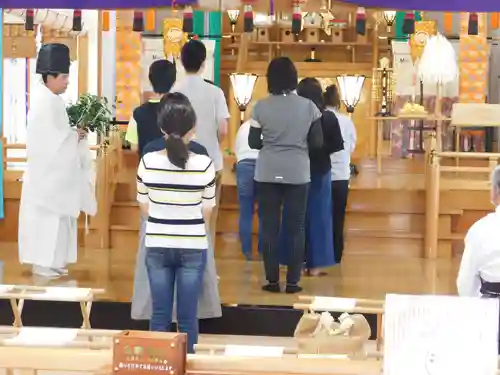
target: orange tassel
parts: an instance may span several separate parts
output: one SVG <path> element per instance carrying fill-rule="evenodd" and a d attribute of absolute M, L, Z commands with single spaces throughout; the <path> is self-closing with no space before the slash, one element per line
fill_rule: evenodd
<path fill-rule="evenodd" d="M 102 17 L 102 31 L 110 31 L 110 12 L 108 11 L 102 11 L 101 15 Z"/>
<path fill-rule="evenodd" d="M 500 13 L 496 12 L 492 13 L 491 14 L 491 28 L 496 29 L 500 28 Z"/>
<path fill-rule="evenodd" d="M 443 30 L 444 28 L 444 34 L 447 35 L 451 35 L 453 32 L 453 13 L 447 12 L 445 12 L 444 15 L 443 20 L 444 20 L 443 24 L 444 24 Z"/>
<path fill-rule="evenodd" d="M 145 11 L 145 30 L 148 31 L 155 31 L 156 26 L 155 15 L 155 9 L 149 9 Z"/>

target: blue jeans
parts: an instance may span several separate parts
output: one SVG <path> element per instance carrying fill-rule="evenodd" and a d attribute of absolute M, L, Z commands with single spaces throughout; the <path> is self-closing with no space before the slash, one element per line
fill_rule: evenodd
<path fill-rule="evenodd" d="M 239 236 L 243 254 L 248 258 L 250 258 L 252 253 L 252 237 L 253 218 L 255 209 L 256 197 L 256 185 L 254 179 L 256 160 L 254 159 L 244 159 L 236 164 L 236 173 L 239 208 Z M 261 235 L 259 229 L 259 253 L 261 253 L 261 243 L 260 239 Z"/>
<path fill-rule="evenodd" d="M 188 341 L 188 352 L 193 354 L 198 338 L 198 322 L 197 313 L 199 297 L 201 293 L 204 273 L 207 259 L 207 250 L 164 248 L 147 248 L 146 257 L 146 264 L 152 299 L 152 314 L 150 322 L 150 330 L 166 332 L 170 330 L 172 319 L 174 288 L 176 288 L 177 316 L 179 332 L 187 333 Z"/>

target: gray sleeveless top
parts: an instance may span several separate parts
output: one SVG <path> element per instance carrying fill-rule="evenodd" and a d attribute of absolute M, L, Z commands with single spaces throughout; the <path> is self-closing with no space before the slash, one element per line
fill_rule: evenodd
<path fill-rule="evenodd" d="M 259 153 L 256 166 L 255 181 L 259 182 L 293 184 L 304 184 L 310 182 L 310 168 L 307 138 L 312 123 L 320 117 L 321 113 L 312 101 L 292 93 L 288 95 L 271 95 L 257 102 L 253 108 L 252 117 L 262 127 L 262 140 L 263 146 Z"/>

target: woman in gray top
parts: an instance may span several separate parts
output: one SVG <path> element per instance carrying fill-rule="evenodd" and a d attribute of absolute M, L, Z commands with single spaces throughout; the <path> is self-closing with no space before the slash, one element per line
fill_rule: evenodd
<path fill-rule="evenodd" d="M 262 248 L 267 284 L 261 288 L 265 291 L 277 293 L 281 291 L 279 281 L 279 272 L 278 241 L 281 223 L 281 208 L 287 206 L 286 232 L 290 235 L 289 241 L 290 245 L 286 285 L 286 293 L 296 293 L 302 290 L 299 284 L 304 258 L 305 232 L 304 228 L 308 189 L 310 181 L 310 170 L 309 149 L 322 149 L 323 141 L 321 122 L 321 114 L 316 105 L 308 99 L 298 96 L 295 91 L 298 83 L 298 73 L 292 61 L 286 57 L 279 57 L 271 61 L 267 70 L 267 83 L 269 96 L 255 104 L 252 115 L 252 122 L 249 135 L 249 146 L 260 150 L 256 165 L 255 180 L 257 184 L 257 193 L 260 207 L 259 216 L 262 233 Z"/>

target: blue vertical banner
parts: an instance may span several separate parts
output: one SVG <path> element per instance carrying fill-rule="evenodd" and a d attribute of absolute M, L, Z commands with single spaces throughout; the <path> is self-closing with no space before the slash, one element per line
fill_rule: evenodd
<path fill-rule="evenodd" d="M 0 142 L 0 189 L 0 219 L 4 219 L 4 196 L 3 187 L 4 183 L 3 168 L 4 164 L 3 155 L 3 142 Z M 0 65 L 0 87 L 2 90 L 2 96 L 3 94 L 3 40 L 3 25 L 4 23 L 3 10 L 4 9 L 0 8 L 0 18 L 1 22 L 0 27 L 0 54 L 1 58 Z M 2 101 L 0 104 L 0 138 L 3 138 L 3 108 Z"/>

